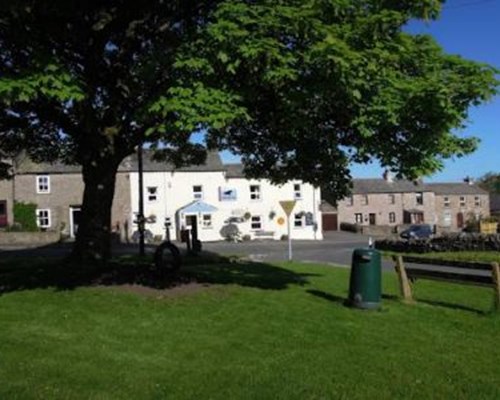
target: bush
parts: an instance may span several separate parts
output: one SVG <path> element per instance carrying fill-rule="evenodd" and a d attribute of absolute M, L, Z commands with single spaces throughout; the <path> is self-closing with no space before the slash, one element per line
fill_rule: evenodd
<path fill-rule="evenodd" d="M 37 205 L 33 203 L 14 202 L 13 215 L 14 213 L 14 223 L 17 227 L 18 231 L 34 232 L 39 230 L 37 223 L 36 217 L 36 213 Z"/>
<path fill-rule="evenodd" d="M 242 240 L 245 241 L 249 241 L 251 240 L 251 236 L 248 234 L 246 234 L 242 236 Z"/>
<path fill-rule="evenodd" d="M 342 222 L 340 225 L 340 230 L 342 231 L 346 231 L 351 232 L 358 233 L 361 231 L 361 227 L 357 224 Z"/>
<path fill-rule="evenodd" d="M 238 226 L 234 224 L 228 224 L 224 226 L 220 229 L 220 234 L 225 240 L 230 241 L 235 241 L 239 240 L 240 236 L 240 232 Z"/>

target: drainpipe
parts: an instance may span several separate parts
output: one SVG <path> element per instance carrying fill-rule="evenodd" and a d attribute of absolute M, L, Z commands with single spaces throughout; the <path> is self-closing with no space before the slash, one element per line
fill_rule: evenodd
<path fill-rule="evenodd" d="M 319 225 L 317 219 L 317 213 L 316 194 L 316 187 L 313 186 L 313 219 L 314 223 L 313 227 L 314 235 L 314 240 L 317 240 L 317 232 Z"/>
<path fill-rule="evenodd" d="M 144 234 L 145 229 L 144 206 L 144 198 L 143 175 L 143 155 L 142 142 L 138 147 L 137 155 L 138 159 L 138 174 L 139 196 L 139 212 L 137 220 L 138 224 L 139 238 L 139 255 L 144 257 L 145 253 L 145 238 Z"/>

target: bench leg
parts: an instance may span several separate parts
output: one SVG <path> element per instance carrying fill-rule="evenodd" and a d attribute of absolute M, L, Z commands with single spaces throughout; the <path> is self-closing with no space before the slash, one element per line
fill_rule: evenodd
<path fill-rule="evenodd" d="M 498 313 L 500 310 L 500 267 L 498 263 L 492 263 L 492 275 L 494 287 L 494 308 Z"/>
<path fill-rule="evenodd" d="M 413 302 L 412 292 L 409 280 L 405 269 L 403 260 L 402 256 L 394 256 L 393 259 L 395 262 L 395 269 L 397 273 L 399 282 L 400 289 L 400 293 L 402 297 L 405 302 Z"/>

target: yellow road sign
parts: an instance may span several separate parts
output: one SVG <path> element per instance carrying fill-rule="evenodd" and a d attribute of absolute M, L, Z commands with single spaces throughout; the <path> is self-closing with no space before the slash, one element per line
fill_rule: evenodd
<path fill-rule="evenodd" d="M 284 211 L 288 218 L 290 216 L 296 203 L 296 201 L 294 200 L 292 201 L 281 201 L 279 202 Z"/>

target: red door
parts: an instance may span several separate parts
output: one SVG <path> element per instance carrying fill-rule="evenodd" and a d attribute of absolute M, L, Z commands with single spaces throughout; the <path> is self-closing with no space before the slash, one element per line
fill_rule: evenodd
<path fill-rule="evenodd" d="M 457 216 L 457 227 L 459 228 L 463 228 L 464 226 L 464 217 L 463 213 L 458 213 Z"/>
<path fill-rule="evenodd" d="M 7 210 L 7 201 L 4 200 L 0 200 L 0 227 L 5 227 L 8 225 Z"/>
<path fill-rule="evenodd" d="M 324 214 L 326 213 L 322 214 L 322 222 L 323 230 L 326 231 L 337 231 L 338 229 L 338 225 L 337 214 Z"/>

